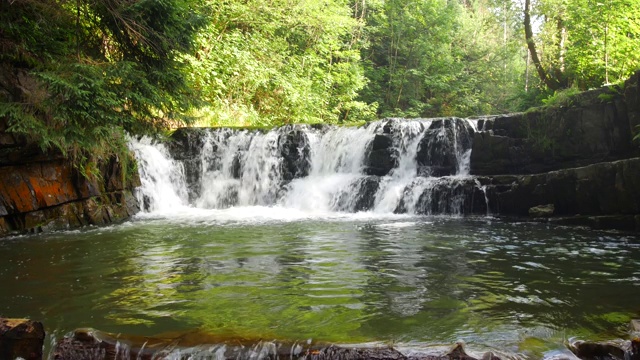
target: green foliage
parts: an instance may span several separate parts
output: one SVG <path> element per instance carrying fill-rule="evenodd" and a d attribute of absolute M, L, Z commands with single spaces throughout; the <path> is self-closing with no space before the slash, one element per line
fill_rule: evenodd
<path fill-rule="evenodd" d="M 191 51 L 195 34 L 203 19 L 189 9 L 188 3 L 179 0 L 145 1 L 102 0 L 93 2 L 71 1 L 52 2 L 35 0 L 15 1 L 0 0 L 0 43 L 6 50 L 0 56 L 0 64 L 6 75 L 0 78 L 0 84 L 6 91 L 0 93 L 0 115 L 9 126 L 8 131 L 25 135 L 27 139 L 40 145 L 45 150 L 55 147 L 72 159 L 81 171 L 97 160 L 116 155 L 124 159 L 128 158 L 125 131 L 134 134 L 153 134 L 173 123 L 190 120 L 182 115 L 197 104 L 197 97 L 184 79 L 186 65 L 179 54 Z"/>
<path fill-rule="evenodd" d="M 640 40 L 640 3 L 636 0 L 576 0 L 568 3 L 567 22 L 571 31 L 568 38 L 569 42 L 567 49 L 567 70 L 579 87 L 583 89 L 597 87 L 607 84 L 622 81 L 640 67 L 640 50 L 637 45 Z"/>
<path fill-rule="evenodd" d="M 576 87 L 572 87 L 570 88 L 564 89 L 556 91 L 551 95 L 542 101 L 545 107 L 558 107 L 571 106 L 573 102 L 573 98 L 582 91 Z"/>
<path fill-rule="evenodd" d="M 521 74 L 524 67 L 521 54 L 521 48 L 513 36 L 519 29 L 512 2 L 490 2 L 479 0 L 461 3 L 445 1 L 416 2 L 403 0 L 377 2 L 370 6 L 366 29 L 369 46 L 363 50 L 366 73 L 370 81 L 362 95 L 363 101 L 380 103 L 379 114 L 385 116 L 423 117 L 430 116 L 483 114 L 508 111 L 514 107 L 511 95 L 516 92 L 521 83 Z"/>
<path fill-rule="evenodd" d="M 325 1 L 252 0 L 246 1 L 211 2 L 210 24 L 199 34 L 197 52 L 189 58 L 194 69 L 191 79 L 193 85 L 209 104 L 197 112 L 207 125 L 273 125 L 299 122 L 312 123 L 321 122 L 338 123 L 373 115 L 372 107 L 355 99 L 366 82 L 360 64 L 358 46 L 352 37 L 361 25 L 351 17 L 350 10 L 344 1 L 337 0 Z"/>
<path fill-rule="evenodd" d="M 45 149 L 56 148 L 86 166 L 96 157 L 125 156 L 126 134 L 157 134 L 183 124 L 266 127 L 291 123 L 352 123 L 390 116 L 417 117 L 480 115 L 526 109 L 536 105 L 559 106 L 568 102 L 574 92 L 622 80 L 640 66 L 640 8 L 635 0 L 537 0 L 530 12 L 540 26 L 535 36 L 544 70 L 570 90 L 554 92 L 534 74 L 523 37 L 523 12 L 520 4 L 509 0 L 421 1 L 397 0 L 177 0 L 59 0 L 0 0 L 0 120 L 7 123 L 11 132 L 22 134 Z"/>
<path fill-rule="evenodd" d="M 542 65 L 555 78 L 561 80 L 564 87 L 577 86 L 581 91 L 623 81 L 640 67 L 640 49 L 637 45 L 640 38 L 640 3 L 636 0 L 539 0 L 533 11 L 541 25 L 536 41 L 542 49 Z"/>

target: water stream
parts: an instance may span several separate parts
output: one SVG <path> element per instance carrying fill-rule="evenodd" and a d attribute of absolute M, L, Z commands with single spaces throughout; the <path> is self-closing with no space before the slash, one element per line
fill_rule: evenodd
<path fill-rule="evenodd" d="M 475 129 L 465 121 L 389 120 L 354 129 L 290 127 L 270 131 L 204 130 L 189 140 L 193 147 L 177 154 L 176 148 L 144 140 L 131 142 L 139 162 L 142 186 L 136 192 L 146 210 L 127 223 L 107 227 L 12 238 L 0 240 L 0 285 L 0 316 L 27 317 L 44 321 L 48 333 L 58 337 L 76 328 L 90 326 L 107 332 L 153 336 L 177 336 L 195 342 L 223 338 L 389 344 L 412 351 L 464 341 L 474 350 L 495 349 L 517 358 L 539 359 L 567 352 L 564 343 L 571 337 L 596 340 L 626 337 L 626 323 L 640 316 L 640 242 L 637 236 L 529 223 L 502 222 L 487 215 L 465 217 L 472 196 L 480 209 L 486 209 L 486 197 L 469 172 L 469 134 Z M 382 161 L 370 161 L 375 150 Z M 196 358 L 212 357 L 205 351 Z"/>

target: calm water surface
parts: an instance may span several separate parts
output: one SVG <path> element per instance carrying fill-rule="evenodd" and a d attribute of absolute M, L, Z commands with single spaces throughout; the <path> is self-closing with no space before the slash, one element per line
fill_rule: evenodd
<path fill-rule="evenodd" d="M 471 346 L 495 348 L 533 358 L 563 346 L 563 341 L 573 337 L 596 340 L 625 337 L 628 320 L 640 317 L 640 239 L 634 236 L 554 227 L 542 224 L 507 223 L 487 218 L 456 218 L 358 214 L 335 214 L 312 217 L 292 213 L 279 216 L 278 209 L 237 208 L 223 211 L 217 210 L 137 217 L 135 221 L 113 227 L 0 240 L 0 316 L 27 317 L 43 321 L 48 332 L 58 337 L 78 327 L 92 327 L 108 332 L 144 335 L 195 331 L 224 336 L 289 340 L 311 339 L 338 343 L 381 342 L 413 347 L 446 344 L 462 339 Z"/>

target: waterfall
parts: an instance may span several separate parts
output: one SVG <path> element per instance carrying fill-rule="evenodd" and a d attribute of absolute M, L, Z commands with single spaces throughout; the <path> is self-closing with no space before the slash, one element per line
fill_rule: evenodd
<path fill-rule="evenodd" d="M 162 211 L 178 206 L 188 206 L 205 209 L 218 209 L 253 206 L 289 208 L 312 213 L 372 211 L 378 213 L 445 214 L 476 213 L 488 208 L 483 186 L 469 174 L 469 162 L 475 122 L 467 119 L 441 118 L 437 119 L 387 119 L 356 127 L 290 125 L 270 130 L 244 130 L 224 128 L 183 128 L 176 131 L 168 145 L 154 144 L 147 140 L 130 142 L 139 160 L 139 168 L 142 185 L 137 192 L 147 211 Z"/>
<path fill-rule="evenodd" d="M 146 211 L 169 211 L 172 209 L 186 205 L 188 197 L 185 177 L 182 164 L 172 159 L 164 144 L 154 143 L 148 138 L 144 138 L 139 140 L 130 139 L 129 143 L 138 161 L 138 169 L 141 182 L 141 186 L 137 189 L 136 194 L 139 202 Z"/>

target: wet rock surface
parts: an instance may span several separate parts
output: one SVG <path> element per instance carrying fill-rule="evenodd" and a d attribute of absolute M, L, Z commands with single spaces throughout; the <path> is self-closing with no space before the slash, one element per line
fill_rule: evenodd
<path fill-rule="evenodd" d="M 176 354 L 180 354 L 181 358 L 251 359 L 307 359 L 311 360 L 332 359 L 357 360 L 475 360 L 499 360 L 500 357 L 491 352 L 486 352 L 479 358 L 469 355 L 460 342 L 447 351 L 437 352 L 413 352 L 407 355 L 394 348 L 386 346 L 347 346 L 302 342 L 291 343 L 270 341 L 252 341 L 244 339 L 224 339 L 212 344 L 191 344 L 179 338 L 151 338 L 127 337 L 102 332 L 92 329 L 77 329 L 72 336 L 65 337 L 54 348 L 52 358 L 56 360 L 153 359 L 175 358 Z"/>
<path fill-rule="evenodd" d="M 45 334 L 42 323 L 25 319 L 16 319 L 0 318 L 0 359 L 14 359 L 21 358 L 25 360 L 38 360 L 42 359 Z"/>
<path fill-rule="evenodd" d="M 123 166 L 117 158 L 112 158 L 98 166 L 99 176 L 85 177 L 67 161 L 53 157 L 49 159 L 35 162 L 29 162 L 0 167 L 0 236 L 13 233 L 34 232 L 68 229 L 86 225 L 102 225 L 124 220 L 139 211 L 137 201 L 131 191 L 140 182 L 136 174 L 125 181 L 123 174 Z"/>
<path fill-rule="evenodd" d="M 570 217 L 588 222 L 601 222 L 601 228 L 620 228 L 634 231 L 640 223 L 637 222 L 640 211 L 640 178 L 636 175 L 640 173 L 640 157 L 626 160 L 596 164 L 580 168 L 565 169 L 541 174 L 513 176 L 509 175 L 481 177 L 477 180 L 485 186 L 491 212 L 495 214 L 528 217 L 530 209 L 542 206 L 554 206 L 553 215 L 562 218 L 567 225 L 571 223 Z M 612 226 L 604 226 L 608 223 Z"/>
<path fill-rule="evenodd" d="M 306 133 L 298 129 L 293 129 L 279 136 L 278 146 L 283 160 L 282 163 L 282 176 L 285 181 L 289 181 L 294 179 L 303 177 L 308 175 L 311 167 L 310 156 L 310 151 L 311 151 Z"/>
<path fill-rule="evenodd" d="M 618 341 L 602 342 L 580 341 L 575 341 L 569 344 L 569 348 L 579 359 L 586 360 L 635 360 L 640 359 L 640 353 L 638 350 L 638 340 L 633 340 L 631 341 Z"/>
<path fill-rule="evenodd" d="M 568 105 L 537 109 L 530 112 L 506 115 L 484 120 L 478 127 L 483 130 L 474 135 L 471 159 L 471 173 L 477 175 L 534 174 L 568 168 L 580 167 L 601 162 L 618 160 L 640 156 L 640 149 L 632 140 L 640 120 L 640 97 L 638 87 L 640 80 L 640 72 L 636 72 L 624 85 L 622 91 L 612 86 L 586 92 L 572 98 Z"/>
<path fill-rule="evenodd" d="M 419 168 L 418 172 L 422 176 L 432 176 L 439 177 L 457 174 L 460 166 L 460 155 L 471 148 L 473 136 L 473 131 L 465 120 L 456 118 L 434 120 L 420 141 L 416 158 Z"/>
<path fill-rule="evenodd" d="M 364 173 L 368 175 L 380 176 L 384 176 L 389 174 L 393 168 L 397 167 L 397 152 L 393 145 L 393 139 L 391 135 L 387 133 L 376 134 L 370 144 L 365 154 L 364 167 L 365 165 Z"/>

